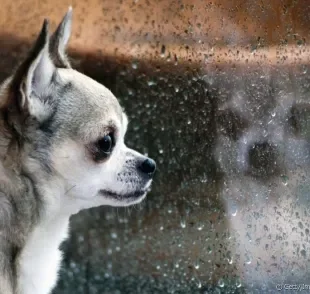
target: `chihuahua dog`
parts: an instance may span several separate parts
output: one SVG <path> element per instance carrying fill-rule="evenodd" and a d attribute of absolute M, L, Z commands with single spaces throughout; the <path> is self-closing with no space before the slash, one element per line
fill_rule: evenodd
<path fill-rule="evenodd" d="M 69 217 L 83 209 L 102 205 L 119 206 L 127 206 L 141 202 L 149 191 L 156 166 L 155 161 L 125 146 L 124 141 L 128 120 L 114 95 L 102 85 L 71 68 L 65 52 L 71 31 L 72 8 L 67 13 L 51 38 L 48 32 L 48 20 L 44 21 L 41 31 L 30 53 L 17 69 L 14 74 L 3 83 L 0 89 L 0 294 L 43 294 L 50 293 L 56 283 L 57 275 L 61 260 L 59 245 L 67 236 Z"/>

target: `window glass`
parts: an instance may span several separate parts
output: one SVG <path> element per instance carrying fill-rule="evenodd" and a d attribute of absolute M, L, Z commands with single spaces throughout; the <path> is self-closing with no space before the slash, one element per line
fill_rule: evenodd
<path fill-rule="evenodd" d="M 117 96 L 129 117 L 129 125 L 126 140 L 127 145 L 155 159 L 158 167 L 151 192 L 141 204 L 126 208 L 100 207 L 81 212 L 71 218 L 70 238 L 62 244 L 64 256 L 59 283 L 53 294 L 78 293 L 258 293 L 310 289 L 309 231 L 310 195 L 309 167 L 310 163 L 309 36 L 309 1 L 271 0 L 192 0 L 174 1 L 159 0 L 105 1 L 89 0 L 73 2 L 74 21 L 69 53 L 74 67 L 107 86 Z M 31 10 L 21 3 L 19 7 L 6 4 L 13 12 L 21 8 L 25 15 L 6 24 L 2 37 L 1 62 L 1 77 L 5 77 L 25 49 L 37 27 L 35 11 L 41 15 L 51 15 L 52 24 L 56 24 L 68 5 L 60 1 L 47 1 Z"/>

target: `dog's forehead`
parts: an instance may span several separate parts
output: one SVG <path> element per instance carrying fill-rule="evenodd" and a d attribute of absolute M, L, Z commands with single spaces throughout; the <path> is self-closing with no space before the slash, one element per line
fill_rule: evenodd
<path fill-rule="evenodd" d="M 124 116 L 123 111 L 116 97 L 104 86 L 92 79 L 72 69 L 59 69 L 58 94 L 60 102 L 57 111 L 58 113 L 57 120 L 65 120 L 61 124 L 67 129 L 65 130 L 86 138 L 94 138 L 102 134 L 107 128 L 122 129 L 124 124 Z"/>
<path fill-rule="evenodd" d="M 61 82 L 66 90 L 65 94 L 70 98 L 68 99 L 79 100 L 74 102 L 76 103 L 86 105 L 97 108 L 100 110 L 106 110 L 108 107 L 111 112 L 112 109 L 116 111 L 121 120 L 122 114 L 122 110 L 116 98 L 111 91 L 99 83 L 87 76 L 82 74 L 75 70 L 71 69 L 59 69 L 58 72 Z"/>

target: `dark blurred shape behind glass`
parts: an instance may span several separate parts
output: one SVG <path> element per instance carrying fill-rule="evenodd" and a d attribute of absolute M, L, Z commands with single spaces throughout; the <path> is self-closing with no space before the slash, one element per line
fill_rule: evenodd
<path fill-rule="evenodd" d="M 152 191 L 141 205 L 127 209 L 103 207 L 85 211 L 72 218 L 71 238 L 62 245 L 65 256 L 59 282 L 53 294 L 76 293 L 226 293 L 265 293 L 285 290 L 296 291 L 298 286 L 310 287 L 309 246 L 310 185 L 309 178 L 310 152 L 310 119 L 309 24 L 310 6 L 308 1 L 245 0 L 185 1 L 101 1 L 95 0 L 66 2 L 60 1 L 14 1 L 2 0 L 0 12 L 0 79 L 4 79 L 26 52 L 44 17 L 49 17 L 55 25 L 71 3 L 74 9 L 74 21 L 70 52 L 75 67 L 107 86 L 119 98 L 129 117 L 130 123 L 126 138 L 127 144 L 156 159 L 158 168 Z"/>

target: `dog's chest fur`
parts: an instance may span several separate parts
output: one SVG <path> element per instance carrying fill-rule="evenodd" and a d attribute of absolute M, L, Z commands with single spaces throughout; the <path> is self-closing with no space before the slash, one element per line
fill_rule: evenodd
<path fill-rule="evenodd" d="M 49 206 L 49 212 L 44 209 L 43 199 L 37 194 L 32 182 L 29 178 L 6 177 L 6 175 L 2 170 L 0 182 L 0 293 L 11 294 L 36 294 L 49 293 L 56 282 L 61 259 L 61 254 L 58 247 L 67 236 L 69 218 L 69 214 L 51 213 L 57 207 Z M 11 193 L 6 192 L 9 189 Z M 19 188 L 13 189 L 14 186 Z"/>
<path fill-rule="evenodd" d="M 18 275 L 18 288 L 23 290 L 17 292 L 23 294 L 33 294 L 48 293 L 51 288 L 55 285 L 57 278 L 57 274 L 61 259 L 61 254 L 59 250 L 59 245 L 67 236 L 69 219 L 65 217 L 61 217 L 57 218 L 40 220 L 28 237 L 26 242 L 17 261 Z"/>

